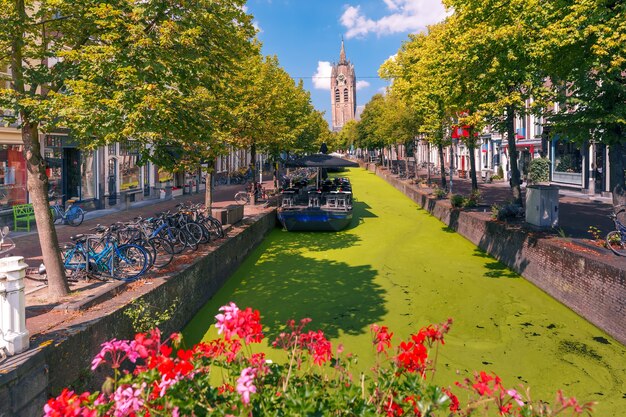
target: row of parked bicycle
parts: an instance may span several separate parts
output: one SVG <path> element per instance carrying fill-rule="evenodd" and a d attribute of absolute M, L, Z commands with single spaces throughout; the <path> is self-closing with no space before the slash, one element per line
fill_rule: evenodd
<path fill-rule="evenodd" d="M 222 225 L 219 221 L 206 213 L 203 206 L 199 204 L 178 204 L 176 212 L 163 212 L 146 219 L 139 217 L 130 222 L 120 222 L 107 227 L 99 225 L 92 229 L 92 234 L 79 234 L 71 237 L 72 243 L 65 244 L 61 250 L 61 256 L 68 281 L 93 278 L 104 280 L 113 279 L 127 281 L 133 281 L 140 278 L 153 268 L 159 269 L 168 266 L 176 255 L 187 249 L 194 251 L 201 245 L 224 236 Z M 45 266 L 41 265 L 39 273 L 45 275 Z"/>

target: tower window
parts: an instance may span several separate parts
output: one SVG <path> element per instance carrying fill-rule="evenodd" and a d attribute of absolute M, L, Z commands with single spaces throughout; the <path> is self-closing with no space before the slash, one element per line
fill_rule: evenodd
<path fill-rule="evenodd" d="M 344 89 L 344 102 L 347 102 L 348 100 L 348 89 Z"/>
<path fill-rule="evenodd" d="M 335 92 L 335 102 L 339 102 L 340 100 L 340 93 L 338 89 L 336 89 Z"/>

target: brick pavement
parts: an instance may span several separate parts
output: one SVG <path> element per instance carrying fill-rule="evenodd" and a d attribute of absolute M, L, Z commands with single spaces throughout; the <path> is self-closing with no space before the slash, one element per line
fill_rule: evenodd
<path fill-rule="evenodd" d="M 144 202 L 126 210 L 121 209 L 107 214 L 101 215 L 96 211 L 88 213 L 84 222 L 78 228 L 65 225 L 56 225 L 56 231 L 59 242 L 69 242 L 71 236 L 82 233 L 89 233 L 91 228 L 99 224 L 107 225 L 130 220 L 137 216 L 148 217 L 162 211 L 173 210 L 178 203 L 191 201 L 197 203 L 204 202 L 205 194 L 203 190 L 198 194 L 185 195 L 165 201 L 155 200 L 152 204 Z M 37 231 L 28 233 L 11 234 L 11 237 L 17 246 L 10 254 L 24 256 L 26 263 L 32 268 L 37 268 L 42 262 L 42 258 Z M 244 189 L 246 185 L 225 185 L 216 187 L 213 194 L 214 208 L 219 208 L 234 204 L 234 197 L 235 193 Z M 30 273 L 25 281 L 27 294 L 43 287 L 42 281 L 38 277 L 36 273 Z M 88 283 L 71 283 L 71 291 L 84 288 Z M 246 214 L 254 213 L 257 209 L 251 206 L 246 206 L 245 210 Z M 264 188 L 269 189 L 274 188 L 270 181 L 264 181 Z"/>

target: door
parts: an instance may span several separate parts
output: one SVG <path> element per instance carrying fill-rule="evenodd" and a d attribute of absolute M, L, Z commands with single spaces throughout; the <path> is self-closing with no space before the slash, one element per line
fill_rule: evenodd
<path fill-rule="evenodd" d="M 108 166 L 108 177 L 107 181 L 109 198 L 109 205 L 115 205 L 117 201 L 117 188 L 116 184 L 117 174 L 117 158 L 110 158 Z"/>
<path fill-rule="evenodd" d="M 596 148 L 594 165 L 595 171 L 595 185 L 594 189 L 596 194 L 600 194 L 604 191 L 605 177 L 605 163 L 606 145 L 602 144 L 595 144 Z"/>
<path fill-rule="evenodd" d="M 68 199 L 79 200 L 81 199 L 81 170 L 80 151 L 75 148 L 65 148 L 63 151 L 63 194 L 65 194 L 64 201 Z"/>

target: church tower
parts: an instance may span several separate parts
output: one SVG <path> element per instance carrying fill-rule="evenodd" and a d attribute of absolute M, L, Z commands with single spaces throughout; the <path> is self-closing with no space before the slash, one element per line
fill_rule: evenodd
<path fill-rule="evenodd" d="M 354 66 L 346 58 L 344 43 L 342 39 L 339 63 L 333 63 L 330 82 L 331 103 L 332 111 L 332 130 L 339 131 L 347 121 L 355 119 L 356 107 L 356 80 Z"/>

